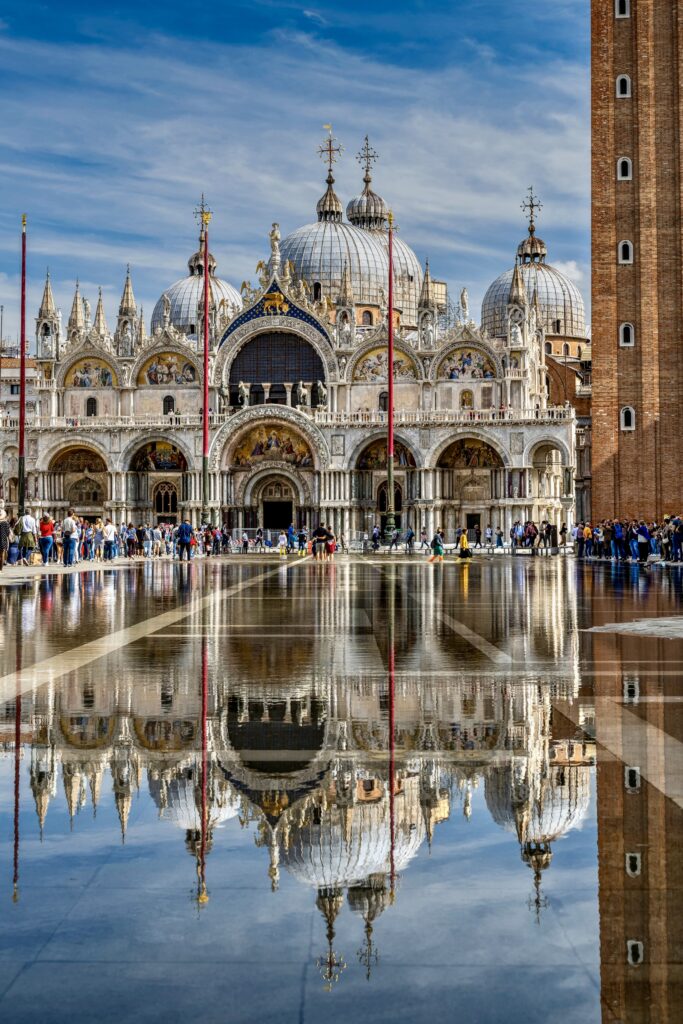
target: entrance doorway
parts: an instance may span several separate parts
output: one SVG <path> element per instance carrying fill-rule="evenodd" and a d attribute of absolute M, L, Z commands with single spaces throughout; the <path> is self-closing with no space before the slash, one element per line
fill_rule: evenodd
<path fill-rule="evenodd" d="M 293 505 L 292 501 L 283 501 L 263 500 L 263 523 L 264 529 L 278 530 L 287 529 L 293 520 Z"/>
<path fill-rule="evenodd" d="M 475 530 L 481 527 L 481 515 L 478 513 L 466 513 L 466 525 L 468 532 Z"/>

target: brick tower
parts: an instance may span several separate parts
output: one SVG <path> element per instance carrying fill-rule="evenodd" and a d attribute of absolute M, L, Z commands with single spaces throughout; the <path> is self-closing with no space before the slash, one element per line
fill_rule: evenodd
<path fill-rule="evenodd" d="M 592 183 L 593 518 L 620 514 L 651 516 L 680 512 L 683 501 L 683 288 L 682 270 L 683 140 L 683 9 L 673 0 L 592 0 Z"/>

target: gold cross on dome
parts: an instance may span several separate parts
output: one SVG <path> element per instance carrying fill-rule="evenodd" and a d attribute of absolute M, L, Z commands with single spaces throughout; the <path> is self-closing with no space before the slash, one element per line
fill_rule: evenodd
<path fill-rule="evenodd" d="M 528 189 L 528 198 L 522 203 L 520 208 L 525 212 L 529 211 L 529 227 L 530 233 L 533 233 L 535 229 L 534 216 L 535 211 L 539 211 L 542 209 L 542 205 L 540 201 L 533 191 L 533 186 L 530 185 Z"/>
<path fill-rule="evenodd" d="M 323 126 L 328 132 L 328 136 L 323 144 L 318 147 L 318 153 L 323 160 L 328 163 L 328 169 L 331 174 L 333 164 L 338 158 L 343 151 L 343 147 L 333 135 L 331 123 Z"/>
<path fill-rule="evenodd" d="M 356 158 L 361 165 L 364 166 L 366 176 L 370 176 L 372 165 L 378 158 L 379 154 L 370 146 L 368 134 L 366 135 L 364 141 L 361 151 L 357 154 Z"/>
<path fill-rule="evenodd" d="M 206 203 L 204 193 L 202 193 L 199 205 L 194 211 L 194 215 L 198 222 L 203 226 L 208 224 L 212 216 L 212 212 Z"/>

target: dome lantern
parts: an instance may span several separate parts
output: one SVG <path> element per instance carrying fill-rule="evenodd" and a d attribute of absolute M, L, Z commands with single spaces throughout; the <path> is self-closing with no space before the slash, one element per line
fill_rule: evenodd
<path fill-rule="evenodd" d="M 360 196 L 354 198 L 348 203 L 346 211 L 349 222 L 355 226 L 367 230 L 386 230 L 388 213 L 385 201 L 371 189 L 371 164 L 378 159 L 378 153 L 370 147 L 368 135 L 366 135 L 362 149 L 357 155 L 357 159 L 364 167 L 364 187 Z"/>
<path fill-rule="evenodd" d="M 343 210 L 341 202 L 335 192 L 333 186 L 335 181 L 332 171 L 333 165 L 343 150 L 342 146 L 338 144 L 332 133 L 332 125 L 326 125 L 328 136 L 324 143 L 319 146 L 318 152 L 322 159 L 328 163 L 327 190 L 317 203 L 317 216 L 319 222 L 341 223 Z"/>

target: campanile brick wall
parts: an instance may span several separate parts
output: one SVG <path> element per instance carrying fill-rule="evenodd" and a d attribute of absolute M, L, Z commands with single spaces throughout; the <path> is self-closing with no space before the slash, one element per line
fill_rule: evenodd
<path fill-rule="evenodd" d="M 683 196 L 681 111 L 682 107 L 683 6 L 676 0 L 630 0 L 630 16 L 618 19 L 615 0 L 592 0 L 592 198 L 593 518 L 620 514 L 658 516 L 683 510 L 683 239 L 681 219 Z M 618 265 L 617 245 L 625 239 L 634 243 L 634 265 Z M 620 431 L 620 408 L 632 405 L 637 416 L 634 432 Z M 619 347 L 619 325 L 626 321 L 635 326 L 635 347 Z M 633 166 L 632 181 L 617 181 L 617 158 L 630 157 Z M 631 98 L 617 98 L 616 82 L 621 74 L 631 78 Z"/>

